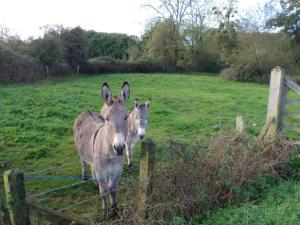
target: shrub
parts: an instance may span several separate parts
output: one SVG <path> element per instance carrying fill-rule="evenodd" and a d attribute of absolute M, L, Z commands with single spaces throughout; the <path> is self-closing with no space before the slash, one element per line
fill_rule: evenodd
<path fill-rule="evenodd" d="M 38 80 L 45 78 L 45 73 L 42 66 L 33 58 L 28 56 L 24 56 L 20 55 L 9 49 L 2 44 L 0 44 L 0 82 L 30 82 Z"/>
<path fill-rule="evenodd" d="M 135 62 L 120 60 L 109 57 L 96 57 L 98 58 L 89 59 L 87 63 L 82 67 L 81 72 L 90 74 L 101 73 L 128 72 L 154 72 L 163 71 L 164 69 L 162 66 L 154 61 L 148 59 L 144 60 L 140 60 Z"/>
<path fill-rule="evenodd" d="M 277 34 L 265 33 L 239 33 L 240 48 L 237 54 L 231 57 L 230 62 L 230 66 L 222 71 L 221 75 L 226 78 L 238 81 L 256 81 L 263 82 L 267 81 L 271 70 L 277 66 L 281 66 L 284 68 L 291 68 L 295 63 L 295 56 L 293 52 L 291 39 L 286 35 L 281 33 Z"/>
<path fill-rule="evenodd" d="M 197 144 L 190 147 L 171 141 L 166 158 L 172 162 L 171 164 L 163 163 L 156 167 L 160 169 L 153 176 L 155 180 L 153 188 L 151 214 L 154 217 L 158 217 L 163 220 L 167 218 L 173 218 L 173 215 L 188 217 L 196 213 L 203 213 L 215 205 L 224 205 L 231 202 L 244 200 L 255 199 L 259 197 L 255 188 L 263 189 L 270 186 L 267 182 L 272 182 L 272 178 L 278 178 L 277 167 L 288 160 L 293 153 L 298 149 L 285 140 L 279 140 L 275 142 L 263 143 L 256 142 L 254 138 L 244 135 L 239 135 L 234 132 L 225 133 L 221 132 L 210 144 L 207 150 Z M 252 193 L 248 191 L 252 189 Z"/>
<path fill-rule="evenodd" d="M 72 73 L 72 69 L 71 68 L 67 63 L 59 62 L 60 63 L 56 63 L 49 68 L 50 74 L 54 76 L 58 76 L 70 74 Z"/>

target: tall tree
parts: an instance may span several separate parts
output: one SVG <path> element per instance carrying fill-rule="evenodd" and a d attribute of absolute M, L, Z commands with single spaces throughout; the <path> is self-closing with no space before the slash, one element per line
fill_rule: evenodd
<path fill-rule="evenodd" d="M 235 0 L 227 0 L 227 1 L 224 6 L 218 7 L 213 7 L 213 11 L 215 15 L 219 22 L 219 29 L 218 27 L 219 35 L 218 33 L 219 39 L 219 45 L 221 53 L 221 55 L 223 59 L 226 64 L 230 63 L 231 56 L 236 53 L 236 52 L 238 48 L 238 41 L 237 28 L 238 22 L 236 18 L 237 12 L 237 1 Z"/>
<path fill-rule="evenodd" d="M 159 4 L 158 6 L 150 5 L 151 4 L 145 5 L 145 6 L 149 7 L 156 11 L 159 17 L 163 18 L 164 19 L 171 19 L 172 21 L 179 30 L 181 29 L 184 22 L 189 13 L 189 11 L 192 5 L 195 0 L 159 0 Z"/>
<path fill-rule="evenodd" d="M 61 36 L 63 43 L 64 52 L 66 60 L 71 67 L 72 67 L 78 74 L 80 65 L 86 62 L 88 55 L 88 41 L 86 33 L 83 29 L 79 27 L 74 27 L 76 28 L 69 29 L 65 29 L 61 31 Z"/>
<path fill-rule="evenodd" d="M 281 0 L 279 1 L 281 8 L 281 10 L 274 17 L 267 21 L 267 26 L 272 27 L 276 27 L 283 28 L 285 32 L 291 35 L 299 45 L 300 43 L 300 1 L 298 0 Z"/>
<path fill-rule="evenodd" d="M 33 57 L 35 57 L 45 66 L 47 75 L 49 74 L 49 67 L 53 66 L 56 63 L 62 60 L 63 56 L 63 52 L 61 40 L 57 36 L 50 34 L 45 34 L 43 38 L 40 38 L 35 40 L 31 42 L 31 47 L 30 52 Z"/>
<path fill-rule="evenodd" d="M 168 30 L 160 35 L 156 34 L 162 38 L 167 32 L 169 37 L 169 42 L 172 47 L 172 52 L 173 56 L 172 64 L 176 65 L 182 57 L 181 52 L 181 47 L 182 43 L 181 32 L 183 29 L 186 20 L 189 15 L 192 5 L 195 0 L 159 0 L 159 6 L 149 5 L 145 6 L 152 8 L 158 15 L 161 18 L 160 21 L 166 21 L 165 26 L 168 26 Z"/>
<path fill-rule="evenodd" d="M 147 41 L 146 46 L 149 56 L 158 60 L 164 64 L 166 66 L 175 67 L 178 59 L 179 58 L 177 58 L 179 54 L 178 53 L 179 47 L 182 43 L 178 43 L 179 41 L 174 33 L 174 24 L 171 19 L 168 19 L 161 22 L 157 22 L 150 33 L 150 36 Z"/>

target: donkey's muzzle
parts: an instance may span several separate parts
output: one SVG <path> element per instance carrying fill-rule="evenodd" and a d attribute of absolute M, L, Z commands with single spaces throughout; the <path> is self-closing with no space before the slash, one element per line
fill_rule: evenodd
<path fill-rule="evenodd" d="M 125 148 L 125 144 L 120 144 L 118 145 L 114 145 L 114 148 L 117 153 L 117 155 L 123 155 L 124 150 Z"/>
<path fill-rule="evenodd" d="M 140 139 L 143 140 L 145 135 L 139 135 Z"/>

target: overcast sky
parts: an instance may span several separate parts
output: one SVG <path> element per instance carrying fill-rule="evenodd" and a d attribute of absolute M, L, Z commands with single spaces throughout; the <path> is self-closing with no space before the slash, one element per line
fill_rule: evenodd
<path fill-rule="evenodd" d="M 141 6 L 146 3 L 158 2 L 155 0 L 71 0 L 0 0 L 0 23 L 10 29 L 12 33 L 16 33 L 23 38 L 26 38 L 30 36 L 37 36 L 42 34 L 40 27 L 47 24 L 61 24 L 67 27 L 73 27 L 79 25 L 85 29 L 90 29 L 101 32 L 108 32 L 125 33 L 139 36 L 144 32 L 144 28 L 147 20 L 154 13 L 149 9 Z M 254 6 L 258 3 L 262 3 L 266 0 L 239 0 L 240 10 L 246 10 Z"/>

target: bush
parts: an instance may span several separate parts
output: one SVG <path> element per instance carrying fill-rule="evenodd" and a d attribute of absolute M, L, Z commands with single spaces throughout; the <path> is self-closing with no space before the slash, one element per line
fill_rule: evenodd
<path fill-rule="evenodd" d="M 70 74 L 72 73 L 72 70 L 70 66 L 66 63 L 65 63 L 59 62 L 61 63 L 56 63 L 49 68 L 49 73 L 54 76 L 58 76 Z"/>
<path fill-rule="evenodd" d="M 295 63 L 295 56 L 293 52 L 291 39 L 286 35 L 281 33 L 277 34 L 265 33 L 239 33 L 240 48 L 237 54 L 231 57 L 230 62 L 230 66 L 222 71 L 221 76 L 222 76 L 228 79 L 239 81 L 255 81 L 264 82 L 268 81 L 269 75 L 271 70 L 277 66 L 280 66 L 287 69 L 292 67 Z"/>
<path fill-rule="evenodd" d="M 151 215 L 160 219 L 173 218 L 174 215 L 188 217 L 192 215 L 206 212 L 214 206 L 219 205 L 223 206 L 231 202 L 237 201 L 259 199 L 258 193 L 272 185 L 267 182 L 273 182 L 279 177 L 276 168 L 283 163 L 286 163 L 293 153 L 297 151 L 297 148 L 286 141 L 278 139 L 276 142 L 262 143 L 256 142 L 254 138 L 232 132 L 227 133 L 221 132 L 210 144 L 207 150 L 197 144 L 189 147 L 172 141 L 171 140 L 168 153 L 165 157 L 170 161 L 175 163 L 169 164 L 164 162 L 160 165 L 155 167 L 160 169 L 153 175 L 154 179 L 153 193 L 151 197 L 152 210 Z M 259 192 L 254 190 L 259 188 Z"/>
<path fill-rule="evenodd" d="M 16 53 L 10 49 L 6 48 L 3 44 L 0 44 L 0 82 L 30 82 L 43 79 L 45 78 L 45 73 L 42 66 L 37 62 L 37 60 L 28 56 L 23 56 Z"/>
<path fill-rule="evenodd" d="M 134 72 L 156 72 L 163 71 L 164 68 L 159 64 L 153 61 L 146 59 L 148 60 L 142 60 L 134 62 L 115 59 L 110 57 L 96 57 L 98 58 L 89 59 L 87 63 L 82 67 L 81 72 L 84 73 L 92 74 L 99 73 L 115 73 L 123 72 L 127 73 Z"/>

